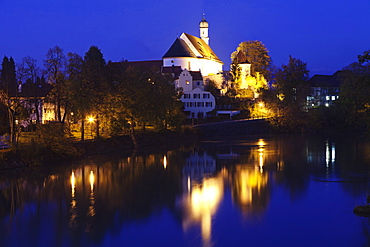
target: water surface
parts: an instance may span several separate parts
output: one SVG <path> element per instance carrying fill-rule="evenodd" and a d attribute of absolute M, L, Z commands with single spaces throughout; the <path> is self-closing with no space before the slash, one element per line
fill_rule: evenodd
<path fill-rule="evenodd" d="M 269 135 L 265 136 L 247 136 L 205 141 L 200 144 L 175 150 L 128 156 L 119 153 L 91 157 L 61 165 L 0 172 L 0 246 L 370 246 L 370 223 L 368 218 L 356 216 L 352 211 L 356 205 L 364 204 L 369 193 L 370 161 L 370 141 L 365 138 L 352 136 L 333 137 L 294 135 Z"/>

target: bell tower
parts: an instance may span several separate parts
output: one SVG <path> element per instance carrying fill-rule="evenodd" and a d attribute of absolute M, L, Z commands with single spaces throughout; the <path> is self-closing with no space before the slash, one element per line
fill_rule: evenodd
<path fill-rule="evenodd" d="M 200 32 L 200 38 L 205 41 L 206 44 L 209 45 L 209 41 L 208 32 L 209 25 L 207 21 L 205 20 L 205 16 L 204 13 L 202 19 L 199 24 Z"/>

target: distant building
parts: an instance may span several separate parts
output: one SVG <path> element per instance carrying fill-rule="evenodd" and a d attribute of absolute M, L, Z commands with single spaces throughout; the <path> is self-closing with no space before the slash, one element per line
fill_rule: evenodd
<path fill-rule="evenodd" d="M 240 69 L 240 73 L 241 83 L 243 85 L 247 85 L 247 80 L 246 82 L 247 77 L 251 75 L 251 65 L 246 56 L 242 51 L 239 51 L 237 55 L 235 57 L 233 61 L 234 64 L 238 65 Z"/>
<path fill-rule="evenodd" d="M 339 98 L 339 94 L 340 86 L 344 78 L 353 72 L 345 70 L 341 70 L 336 72 L 332 75 L 315 75 L 308 80 L 310 88 L 310 93 L 307 97 L 307 109 L 323 106 L 329 107 Z"/>
<path fill-rule="evenodd" d="M 37 120 L 41 123 L 47 123 L 50 121 L 56 121 L 56 113 L 55 104 L 50 102 L 50 97 L 54 86 L 48 83 L 35 84 L 31 82 L 27 82 L 27 83 L 19 85 L 17 92 L 13 92 L 11 95 L 11 100 L 15 101 L 19 101 L 22 106 L 26 109 L 29 114 L 25 122 L 17 122 L 25 127 L 31 124 L 36 124 Z"/>

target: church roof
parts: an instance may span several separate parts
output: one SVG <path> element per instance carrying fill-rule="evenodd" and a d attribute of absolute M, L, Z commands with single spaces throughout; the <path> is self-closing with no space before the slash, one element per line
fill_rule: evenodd
<path fill-rule="evenodd" d="M 163 57 L 164 58 L 179 57 L 194 57 L 203 58 L 211 60 L 215 60 L 219 62 L 221 62 L 221 61 L 213 51 L 208 44 L 204 43 L 206 42 L 200 38 L 184 33 L 180 36 L 181 37 L 176 39 L 176 40 L 167 52 Z"/>
<path fill-rule="evenodd" d="M 181 37 L 186 36 L 186 37 L 192 44 L 196 50 L 200 53 L 203 58 L 205 58 L 213 60 L 221 61 L 215 54 L 209 45 L 205 43 L 206 42 L 202 39 L 185 33 L 182 34 Z"/>
<path fill-rule="evenodd" d="M 177 38 L 170 48 L 163 57 L 163 58 L 170 57 L 196 57 L 195 55 L 187 45 L 183 39 Z"/>

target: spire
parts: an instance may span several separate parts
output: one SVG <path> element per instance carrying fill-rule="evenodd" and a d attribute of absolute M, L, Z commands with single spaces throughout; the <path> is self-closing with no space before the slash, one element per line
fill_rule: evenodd
<path fill-rule="evenodd" d="M 204 40 L 206 44 L 210 45 L 209 44 L 208 30 L 209 26 L 209 25 L 205 18 L 205 14 L 203 13 L 202 19 L 199 24 L 200 32 L 200 38 Z"/>

